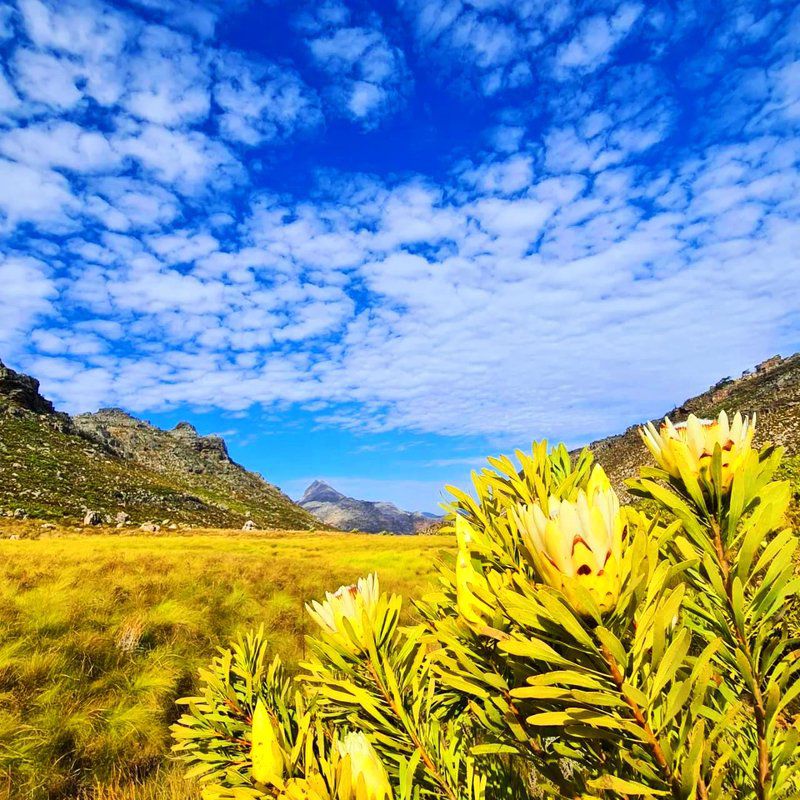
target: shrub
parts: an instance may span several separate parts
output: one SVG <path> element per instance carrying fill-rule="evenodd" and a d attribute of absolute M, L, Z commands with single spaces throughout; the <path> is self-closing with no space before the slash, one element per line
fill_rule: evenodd
<path fill-rule="evenodd" d="M 203 693 L 182 701 L 187 708 L 173 728 L 175 754 L 201 782 L 206 799 L 267 798 L 330 800 L 549 798 L 753 798 L 763 800 L 800 796 L 799 641 L 792 632 L 800 587 L 793 562 L 798 538 L 784 523 L 790 496 L 788 483 L 773 479 L 783 454 L 779 448 L 752 449 L 753 421 L 723 414 L 716 420 L 649 426 L 641 433 L 658 466 L 643 469 L 628 489 L 658 511 L 652 516 L 620 503 L 606 475 L 586 450 L 573 460 L 562 445 L 550 451 L 544 441 L 516 459 L 490 459 L 490 467 L 473 476 L 474 496 L 455 489 L 449 519 L 459 547 L 453 562 L 440 565 L 438 590 L 416 603 L 419 623 L 400 627 L 401 598 L 381 593 L 374 575 L 307 607 L 319 630 L 308 642 L 310 655 L 295 678 L 287 678 L 277 661 L 267 665 L 264 631 L 250 635 L 219 655 L 202 675 Z"/>

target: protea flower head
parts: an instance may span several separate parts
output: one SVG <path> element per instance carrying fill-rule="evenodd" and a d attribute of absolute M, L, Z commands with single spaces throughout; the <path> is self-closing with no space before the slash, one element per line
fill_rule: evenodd
<path fill-rule="evenodd" d="M 590 613 L 577 587 L 587 590 L 602 614 L 614 608 L 620 593 L 622 550 L 625 525 L 620 512 L 619 501 L 603 470 L 596 465 L 585 490 L 579 492 L 574 502 L 552 496 L 546 509 L 537 503 L 522 509 L 517 516 L 523 542 L 544 582 L 562 592 L 575 610 L 583 616 Z"/>
<path fill-rule="evenodd" d="M 384 766 L 374 748 L 362 732 L 350 732 L 338 744 L 340 759 L 338 771 L 338 800 L 391 800 L 392 792 L 387 773 Z"/>
<path fill-rule="evenodd" d="M 712 460 L 716 444 L 720 446 L 722 458 L 722 491 L 728 491 L 734 475 L 750 451 L 757 417 L 744 417 L 737 411 L 731 423 L 723 410 L 716 420 L 699 419 L 694 415 L 690 415 L 685 423 L 673 424 L 667 417 L 657 431 L 651 422 L 639 430 L 642 438 L 658 464 L 673 477 L 681 478 L 681 467 L 710 481 Z"/>
<path fill-rule="evenodd" d="M 378 578 L 374 573 L 364 578 L 360 578 L 355 585 L 341 586 L 335 593 L 327 593 L 324 602 L 313 601 L 305 606 L 314 620 L 325 630 L 351 638 L 344 621 L 346 620 L 360 645 L 365 648 L 375 620 L 380 594 Z"/>
<path fill-rule="evenodd" d="M 252 763 L 252 775 L 255 781 L 259 783 L 278 787 L 282 786 L 286 765 L 285 755 L 280 743 L 275 724 L 263 701 L 259 699 L 253 714 L 252 723 L 251 757 Z"/>

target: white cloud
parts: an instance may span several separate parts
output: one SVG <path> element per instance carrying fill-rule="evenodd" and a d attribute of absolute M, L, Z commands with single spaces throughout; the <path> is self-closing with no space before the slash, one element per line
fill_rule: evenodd
<path fill-rule="evenodd" d="M 483 94 L 492 95 L 506 90 L 529 86 L 533 82 L 549 40 L 570 21 L 568 3 L 505 2 L 472 2 L 468 0 L 401 0 L 401 8 L 411 20 L 419 49 L 425 59 L 437 66 L 444 82 L 456 77 L 466 76 L 474 82 Z"/>
<path fill-rule="evenodd" d="M 183 132 L 149 124 L 114 138 L 114 147 L 122 154 L 136 158 L 147 171 L 160 181 L 175 186 L 184 193 L 193 193 L 207 190 L 212 187 L 229 185 L 241 176 L 241 166 L 224 145 L 198 131 Z"/>
<path fill-rule="evenodd" d="M 491 139 L 495 149 L 501 152 L 513 152 L 517 150 L 525 133 L 525 128 L 518 125 L 501 125 L 491 131 Z"/>
<path fill-rule="evenodd" d="M 20 103 L 19 97 L 13 87 L 9 82 L 4 72 L 0 68 L 0 112 L 7 112 L 19 107 Z"/>
<path fill-rule="evenodd" d="M 27 49 L 18 49 L 14 61 L 17 86 L 32 100 L 52 106 L 59 109 L 68 109 L 73 107 L 82 99 L 82 93 L 76 86 L 80 73 L 76 65 L 65 59 Z"/>
<path fill-rule="evenodd" d="M 120 159 L 111 146 L 106 136 L 96 131 L 86 130 L 71 122 L 52 121 L 15 129 L 0 135 L 0 152 L 7 157 L 37 167 L 50 168 L 54 167 L 89 173 L 114 167 Z"/>
<path fill-rule="evenodd" d="M 192 41 L 187 37 L 165 28 L 150 26 L 140 34 L 137 43 L 140 49 L 136 56 L 128 62 L 128 92 L 122 103 L 134 116 L 159 125 L 174 126 L 200 121 L 207 116 L 210 106 L 210 93 L 208 69 L 201 54 L 195 51 Z"/>
<path fill-rule="evenodd" d="M 204 233 L 188 234 L 180 230 L 169 234 L 156 237 L 150 237 L 149 242 L 150 247 L 163 259 L 170 263 L 186 263 L 195 261 L 217 250 L 219 243 L 214 237 Z"/>
<path fill-rule="evenodd" d="M 775 81 L 777 89 L 777 101 L 780 105 L 781 111 L 787 118 L 795 120 L 800 119 L 800 59 L 780 67 L 775 76 Z"/>
<path fill-rule="evenodd" d="M 795 36 L 783 17 L 756 27 L 780 26 L 783 38 L 736 24 L 719 39 L 762 43 L 764 68 L 734 68 L 717 87 L 708 62 L 709 113 L 689 116 L 683 94 L 703 98 L 653 56 L 649 63 L 610 63 L 628 36 L 655 48 L 655 21 L 630 4 L 579 19 L 560 6 L 502 0 L 405 2 L 424 64 L 450 99 L 467 102 L 476 88 L 487 95 L 480 123 L 436 152 L 436 178 L 408 169 L 417 143 L 400 153 L 400 175 L 363 174 L 314 170 L 329 153 L 318 97 L 305 81 L 325 73 L 320 96 L 366 127 L 374 126 L 411 91 L 409 65 L 377 15 L 358 15 L 337 2 L 317 4 L 300 29 L 314 63 L 302 72 L 229 49 L 211 37 L 219 7 L 188 25 L 186 3 L 150 4 L 147 19 L 106 6 L 23 1 L 0 102 L 9 111 L 0 124 L 0 221 L 6 249 L 18 248 L 39 258 L 7 257 L 0 267 L 0 286 L 15 290 L 13 314 L 0 320 L 0 339 L 29 357 L 26 367 L 47 379 L 47 389 L 74 409 L 115 402 L 140 410 L 197 404 L 231 410 L 300 404 L 322 424 L 496 437 L 514 443 L 544 434 L 578 440 L 617 429 L 699 389 L 697 376 L 734 373 L 770 351 L 793 347 L 800 294 Z M 302 147 L 279 149 L 286 141 L 312 128 L 320 138 L 311 167 Z M 716 58 L 725 65 L 729 44 L 711 41 Z M 360 165 L 359 138 L 346 155 Z"/>
<path fill-rule="evenodd" d="M 347 108 L 354 117 L 359 118 L 364 118 L 377 109 L 385 102 L 386 97 L 386 93 L 382 88 L 375 84 L 364 81 L 355 81 L 350 88 L 350 96 L 347 102 Z"/>
<path fill-rule="evenodd" d="M 123 51 L 142 27 L 137 21 L 101 3 L 83 2 L 44 3 L 39 0 L 22 0 L 21 5 L 26 29 L 33 43 L 43 51 L 55 51 L 58 55 L 45 62 L 63 85 L 72 80 L 76 85 L 75 89 L 69 88 L 69 96 L 74 99 L 77 83 L 81 84 L 80 92 L 104 106 L 112 105 L 118 101 L 128 81 L 123 66 Z M 21 66 L 28 74 L 22 76 L 26 82 L 35 84 L 44 68 L 34 60 L 31 64 Z M 44 96 L 43 102 L 52 102 Z"/>
<path fill-rule="evenodd" d="M 5 354 L 13 355 L 20 347 L 23 339 L 37 322 L 40 317 L 51 312 L 57 292 L 48 267 L 44 262 L 28 257 L 0 257 L 0 286 L 2 286 L 3 312 L 0 316 L 0 344 Z"/>
<path fill-rule="evenodd" d="M 123 17 L 104 5 L 87 0 L 81 3 L 68 1 L 50 5 L 38 0 L 18 0 L 28 35 L 37 46 L 43 49 L 58 50 L 95 61 L 100 59 L 116 57 L 122 48 L 126 35 Z"/>
<path fill-rule="evenodd" d="M 619 7 L 612 16 L 597 15 L 582 22 L 576 35 L 570 42 L 560 48 L 556 56 L 557 66 L 563 70 L 579 69 L 585 71 L 593 71 L 604 64 L 608 59 L 612 51 L 627 35 L 644 9 L 637 3 L 626 3 Z"/>
<path fill-rule="evenodd" d="M 127 177 L 104 177 L 94 179 L 90 184 L 91 190 L 97 193 L 90 202 L 99 204 L 96 209 L 102 214 L 108 211 L 117 215 L 116 224 L 108 226 L 116 230 L 127 230 L 132 227 L 143 229 L 165 225 L 177 217 L 180 211 L 179 202 L 176 196 L 162 187 L 152 183 Z"/>
<path fill-rule="evenodd" d="M 266 62 L 257 62 L 229 52 L 222 52 L 217 63 L 217 80 L 214 90 L 214 100 L 224 110 L 219 120 L 220 129 L 224 137 L 232 141 L 252 145 L 288 136 L 295 131 L 316 127 L 322 120 L 316 96 L 294 71 Z"/>
<path fill-rule="evenodd" d="M 332 93 L 339 106 L 351 117 L 368 124 L 374 124 L 376 118 L 392 110 L 401 103 L 408 79 L 408 73 L 403 52 L 391 44 L 379 25 L 373 19 L 370 26 L 348 26 L 344 24 L 350 15 L 341 10 L 336 14 L 329 13 L 334 6 L 323 7 L 323 16 L 314 23 L 307 23 L 315 34 L 307 44 L 316 63 L 329 74 L 332 82 Z"/>
<path fill-rule="evenodd" d="M 464 179 L 478 188 L 481 192 L 490 193 L 513 194 L 529 187 L 533 180 L 533 163 L 531 157 L 527 155 L 519 155 L 491 164 L 482 164 L 479 168 L 466 170 L 463 174 Z"/>
<path fill-rule="evenodd" d="M 22 221 L 38 222 L 44 224 L 65 222 L 65 211 L 76 206 L 76 200 L 71 191 L 68 181 L 58 173 L 48 170 L 39 170 L 5 159 L 0 160 L 0 227 L 12 227 Z"/>

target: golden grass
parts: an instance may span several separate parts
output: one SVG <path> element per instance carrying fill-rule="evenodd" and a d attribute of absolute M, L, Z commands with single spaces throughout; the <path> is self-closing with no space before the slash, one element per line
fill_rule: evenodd
<path fill-rule="evenodd" d="M 49 538 L 0 539 L 0 798 L 80 798 L 84 800 L 190 800 L 194 794 L 165 758 L 170 746 L 168 726 L 176 718 L 175 699 L 192 691 L 198 667 L 209 661 L 218 645 L 224 645 L 238 632 L 262 625 L 273 634 L 273 650 L 291 665 L 302 658 L 307 621 L 302 603 L 370 571 L 377 571 L 384 586 L 407 597 L 417 596 L 432 582 L 437 555 L 451 544 L 447 537 L 401 537 L 301 532 L 249 534 L 213 531 L 164 536 L 101 533 L 86 536 L 59 529 L 43 531 L 38 523 L 2 521 L 0 531 L 25 537 L 42 533 Z"/>

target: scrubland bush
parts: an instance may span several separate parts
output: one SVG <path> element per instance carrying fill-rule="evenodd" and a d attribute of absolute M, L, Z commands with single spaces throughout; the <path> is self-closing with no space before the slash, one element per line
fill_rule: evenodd
<path fill-rule="evenodd" d="M 440 565 L 438 591 L 417 602 L 419 623 L 400 626 L 401 598 L 381 592 L 373 575 L 307 606 L 318 628 L 298 676 L 289 679 L 278 661 L 268 662 L 264 631 L 251 634 L 218 655 L 201 676 L 201 694 L 182 701 L 185 711 L 173 727 L 174 753 L 201 783 L 205 800 L 268 798 L 323 800 L 492 800 L 496 798 L 751 798 L 775 800 L 800 796 L 800 726 L 798 719 L 800 648 L 793 628 L 800 585 L 793 569 L 798 536 L 784 525 L 790 486 L 773 478 L 782 456 L 779 448 L 752 449 L 753 421 L 721 414 L 718 420 L 649 426 L 641 433 L 657 464 L 629 483 L 629 490 L 659 511 L 653 516 L 620 503 L 605 474 L 586 450 L 573 460 L 564 448 L 535 444 L 530 455 L 496 459 L 474 479 L 474 496 L 455 490 L 450 519 L 459 546 L 453 562 Z"/>

